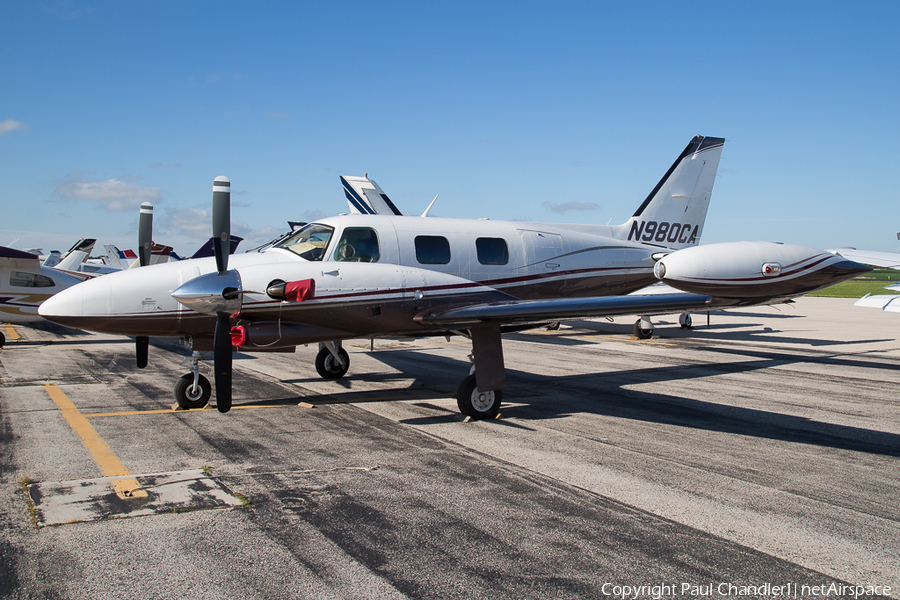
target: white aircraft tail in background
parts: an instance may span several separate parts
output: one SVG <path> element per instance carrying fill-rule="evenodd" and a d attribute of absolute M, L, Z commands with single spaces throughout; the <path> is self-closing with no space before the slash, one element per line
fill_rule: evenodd
<path fill-rule="evenodd" d="M 83 238 L 74 244 L 70 249 L 53 268 L 63 271 L 68 271 L 73 272 L 79 270 L 79 266 L 88 258 L 96 242 L 96 239 L 87 238 Z"/>
<path fill-rule="evenodd" d="M 347 199 L 351 214 L 386 215 L 394 215 L 401 216 L 402 214 L 380 187 L 366 175 L 362 177 L 346 176 L 340 177 L 344 192 Z"/>

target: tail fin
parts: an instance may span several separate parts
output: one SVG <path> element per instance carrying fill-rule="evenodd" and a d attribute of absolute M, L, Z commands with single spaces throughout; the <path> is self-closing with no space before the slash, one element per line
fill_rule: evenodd
<path fill-rule="evenodd" d="M 724 144 L 724 138 L 698 136 L 694 137 L 630 219 L 625 223 L 614 228 L 614 235 L 618 238 L 666 248 L 678 249 L 695 245 L 699 242 L 706 216 L 718 166 Z"/>
<path fill-rule="evenodd" d="M 340 176 L 341 182 L 352 214 L 362 214 L 403 215 L 378 185 L 367 177 Z"/>
<path fill-rule="evenodd" d="M 65 254 L 56 266 L 57 269 L 62 270 L 77 271 L 79 266 L 88 258 L 94 246 L 96 239 L 86 238 L 82 238 Z"/>
<path fill-rule="evenodd" d="M 120 256 L 121 252 L 116 246 L 112 245 L 104 245 L 104 248 L 107 259 L 109 265 L 116 268 L 123 268 Z"/>
<path fill-rule="evenodd" d="M 60 251 L 56 250 L 52 250 L 43 262 L 41 266 L 49 267 L 53 267 L 59 264 L 61 259 L 61 255 Z"/>

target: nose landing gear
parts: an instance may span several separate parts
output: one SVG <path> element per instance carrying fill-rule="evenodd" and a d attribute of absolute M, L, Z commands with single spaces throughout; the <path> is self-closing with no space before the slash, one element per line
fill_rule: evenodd
<path fill-rule="evenodd" d="M 199 363 L 201 356 L 199 351 L 194 351 L 191 360 L 191 372 L 184 375 L 176 381 L 174 392 L 175 398 L 179 407 L 183 409 L 196 409 L 205 407 L 207 405 L 212 393 L 212 387 L 208 379 L 199 373 Z"/>

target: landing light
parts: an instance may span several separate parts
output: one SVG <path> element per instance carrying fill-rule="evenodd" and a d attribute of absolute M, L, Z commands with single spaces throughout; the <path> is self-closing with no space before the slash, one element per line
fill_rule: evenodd
<path fill-rule="evenodd" d="M 781 273 L 782 268 L 779 263 L 763 263 L 761 270 L 762 274 L 767 277 L 776 276 Z"/>

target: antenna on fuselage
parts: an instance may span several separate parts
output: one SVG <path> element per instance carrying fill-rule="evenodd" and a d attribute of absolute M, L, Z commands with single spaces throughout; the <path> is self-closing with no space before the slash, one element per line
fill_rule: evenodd
<path fill-rule="evenodd" d="M 439 195 L 440 194 L 437 194 L 426 209 L 421 216 L 422 217 L 428 217 L 430 212 L 436 201 Z"/>

